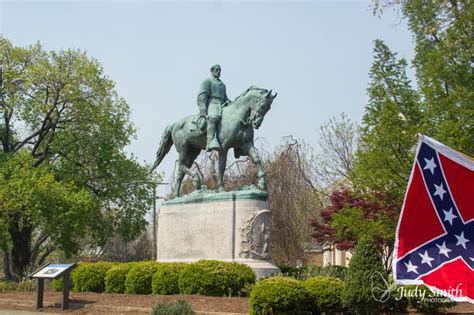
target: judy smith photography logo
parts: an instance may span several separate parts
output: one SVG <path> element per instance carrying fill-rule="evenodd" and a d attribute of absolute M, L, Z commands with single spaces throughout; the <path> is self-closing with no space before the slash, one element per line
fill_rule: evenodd
<path fill-rule="evenodd" d="M 372 295 L 375 300 L 382 303 L 387 302 L 391 297 L 397 301 L 406 298 L 414 298 L 419 300 L 422 302 L 424 301 L 432 303 L 442 303 L 452 301 L 445 296 L 462 297 L 462 283 L 460 283 L 455 287 L 451 287 L 446 290 L 437 290 L 433 292 L 420 285 L 404 286 L 400 286 L 387 280 L 380 272 L 376 272 L 372 274 L 371 289 Z"/>

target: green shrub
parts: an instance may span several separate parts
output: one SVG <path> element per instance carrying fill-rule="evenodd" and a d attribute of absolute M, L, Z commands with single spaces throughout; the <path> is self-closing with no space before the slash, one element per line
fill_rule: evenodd
<path fill-rule="evenodd" d="M 332 265 L 323 267 L 311 264 L 305 266 L 297 268 L 289 266 L 283 265 L 279 267 L 283 276 L 293 277 L 293 278 L 301 280 L 305 280 L 312 277 L 321 276 L 331 277 L 338 278 L 344 281 L 347 268 L 343 266 L 338 266 Z"/>
<path fill-rule="evenodd" d="M 322 267 L 311 264 L 302 268 L 300 272 L 300 277 L 303 279 L 307 279 L 311 277 L 321 276 L 337 278 L 343 280 L 345 279 L 347 268 L 343 266 L 331 265 Z"/>
<path fill-rule="evenodd" d="M 160 264 L 155 262 L 142 262 L 140 263 L 135 263 L 134 265 L 127 274 L 125 284 L 125 292 L 133 294 L 152 294 L 152 280 L 153 276 L 157 269 Z"/>
<path fill-rule="evenodd" d="M 456 302 L 446 297 L 440 296 L 431 292 L 426 286 L 422 285 L 415 286 L 414 284 L 410 286 L 404 286 L 402 287 L 405 292 L 407 292 L 408 298 L 410 305 L 414 308 L 419 312 L 424 313 L 439 313 L 446 312 L 450 308 L 456 305 Z"/>
<path fill-rule="evenodd" d="M 107 262 L 98 262 L 94 263 L 83 263 L 79 265 L 71 273 L 72 284 L 72 289 L 77 292 L 96 292 L 100 293 L 105 291 L 105 278 L 107 271 L 115 265 L 115 263 Z"/>
<path fill-rule="evenodd" d="M 51 285 L 52 289 L 55 291 L 62 291 L 64 282 L 62 277 L 60 277 L 60 278 L 52 280 Z M 72 288 L 72 285 L 71 286 Z"/>
<path fill-rule="evenodd" d="M 109 269 L 106 274 L 105 279 L 105 293 L 125 293 L 126 289 L 125 283 L 127 274 L 134 265 L 134 263 L 123 263 L 115 266 Z"/>
<path fill-rule="evenodd" d="M 179 277 L 180 273 L 186 265 L 185 263 L 168 263 L 159 265 L 156 272 L 153 276 L 152 281 L 152 294 L 160 294 L 164 295 L 169 294 L 179 294 Z"/>
<path fill-rule="evenodd" d="M 232 263 L 233 266 L 236 270 L 238 274 L 238 277 L 236 278 L 237 286 L 236 288 L 238 297 L 239 296 L 248 296 L 256 281 L 256 276 L 254 272 L 248 265 L 237 263 Z"/>
<path fill-rule="evenodd" d="M 153 305 L 152 311 L 152 315 L 191 315 L 195 314 L 190 304 L 187 302 L 183 300 L 179 300 L 175 302 L 169 302 L 161 303 Z"/>
<path fill-rule="evenodd" d="M 344 305 L 351 311 L 351 314 L 362 314 L 367 315 L 380 313 L 383 304 L 373 298 L 372 287 L 385 288 L 386 286 L 381 277 L 374 277 L 373 275 L 378 273 L 384 275 L 383 263 L 378 251 L 372 239 L 363 235 L 358 243 L 346 274 L 346 284 L 342 296 Z"/>
<path fill-rule="evenodd" d="M 271 314 L 311 314 L 312 304 L 310 295 L 303 285 L 301 281 L 288 277 L 282 277 L 278 276 L 261 280 L 255 285 L 250 294 L 250 314 L 256 314 L 260 315 Z"/>
<path fill-rule="evenodd" d="M 382 311 L 389 314 L 398 313 L 408 313 L 408 308 L 409 302 L 408 300 L 399 289 L 402 287 L 395 285 L 393 279 L 390 275 L 387 280 L 388 280 L 387 284 L 384 288 L 373 290 L 374 296 L 378 297 L 382 301 L 387 298 L 389 299 L 383 302 Z M 388 289 L 387 286 L 390 286 L 391 290 L 389 296 L 384 296 L 385 292 L 383 291 Z"/>
<path fill-rule="evenodd" d="M 51 281 L 51 288 L 55 291 L 62 291 L 63 287 L 63 277 L 60 277 Z M 70 278 L 70 289 L 73 289 L 73 278 L 72 273 L 74 273 L 76 269 L 74 269 L 71 271 Z"/>
<path fill-rule="evenodd" d="M 255 284 L 256 283 L 248 283 L 244 285 L 244 286 L 239 292 L 238 296 L 241 297 L 245 297 L 249 296 Z"/>
<path fill-rule="evenodd" d="M 250 267 L 242 264 L 210 260 L 202 260 L 185 266 L 181 272 L 179 278 L 179 285 L 180 293 L 185 294 L 197 294 L 213 296 L 217 296 L 232 295 L 236 296 L 242 293 L 247 283 L 251 284 L 255 282 L 255 275 Z"/>
<path fill-rule="evenodd" d="M 19 282 L 16 288 L 17 291 L 26 292 L 31 292 L 36 290 L 36 280 L 28 279 L 24 278 L 20 283 Z"/>
<path fill-rule="evenodd" d="M 343 311 L 342 298 L 342 292 L 344 288 L 344 282 L 338 278 L 328 277 L 315 277 L 307 279 L 304 283 L 304 286 L 309 293 L 313 304 L 313 309 L 319 312 L 324 312 L 327 314 Z"/>
<path fill-rule="evenodd" d="M 18 285 L 18 284 L 14 282 L 8 281 L 6 281 L 0 280 L 0 292 L 15 291 Z"/>
<path fill-rule="evenodd" d="M 278 265 L 278 269 L 279 268 L 282 275 L 285 276 L 297 278 L 299 277 L 299 275 L 303 269 L 303 267 L 301 267 L 299 268 L 287 265 Z"/>

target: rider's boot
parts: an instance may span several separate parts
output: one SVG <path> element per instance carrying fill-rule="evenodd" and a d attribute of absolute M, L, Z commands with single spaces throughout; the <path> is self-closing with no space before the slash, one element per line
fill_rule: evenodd
<path fill-rule="evenodd" d="M 208 152 L 212 150 L 219 150 L 222 148 L 221 147 L 218 141 L 216 133 L 217 125 L 219 121 L 219 117 L 210 117 L 208 122 L 207 131 L 207 142 L 206 149 Z"/>

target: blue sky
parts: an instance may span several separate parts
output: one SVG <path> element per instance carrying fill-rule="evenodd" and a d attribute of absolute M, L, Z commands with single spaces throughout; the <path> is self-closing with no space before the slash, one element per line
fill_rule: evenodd
<path fill-rule="evenodd" d="M 368 1 L 262 1 L 258 2 L 226 1 L 193 2 L 131 1 L 0 1 L 0 32 L 15 45 L 22 46 L 40 41 L 46 50 L 75 48 L 87 51 L 90 56 L 99 60 L 107 73 L 116 83 L 117 92 L 126 99 L 132 111 L 131 118 L 138 129 L 137 138 L 127 149 L 142 161 L 153 162 L 158 142 L 166 125 L 182 117 L 196 112 L 196 95 L 201 81 L 209 75 L 209 67 L 218 62 L 222 67 L 222 79 L 226 84 L 229 97 L 233 99 L 252 84 L 278 92 L 278 96 L 257 135 L 264 138 L 271 148 L 280 144 L 282 136 L 293 135 L 314 146 L 317 142 L 319 125 L 344 112 L 352 119 L 360 122 L 367 99 L 368 74 L 372 61 L 373 41 L 378 38 L 384 40 L 393 51 L 410 60 L 413 54 L 413 41 L 405 23 L 392 11 L 387 11 L 381 19 L 373 15 Z M 168 177 L 172 171 L 176 154 L 172 152 L 159 167 Z"/>

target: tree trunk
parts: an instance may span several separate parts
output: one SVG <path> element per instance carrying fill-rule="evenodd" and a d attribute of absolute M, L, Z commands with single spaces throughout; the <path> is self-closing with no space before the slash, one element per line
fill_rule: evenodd
<path fill-rule="evenodd" d="M 31 256 L 31 247 L 32 227 L 28 224 L 23 225 L 16 221 L 9 228 L 9 232 L 11 236 L 13 245 L 11 252 L 12 268 L 13 274 L 19 278 L 25 277 L 25 271 L 29 264 Z"/>
<path fill-rule="evenodd" d="M 31 248 L 30 265 L 34 268 L 38 265 L 36 261 L 41 250 L 41 246 L 47 241 L 48 237 L 47 233 L 43 230 L 39 235 L 34 243 Z"/>
<path fill-rule="evenodd" d="M 46 248 L 46 250 L 44 254 L 39 258 L 38 262 L 38 266 L 42 266 L 47 257 L 54 251 L 55 247 L 53 246 Z"/>
<path fill-rule="evenodd" d="M 3 254 L 3 268 L 4 276 L 6 281 L 14 281 L 13 276 L 11 272 L 10 261 L 10 255 L 9 251 L 4 251 Z"/>

